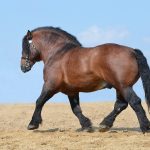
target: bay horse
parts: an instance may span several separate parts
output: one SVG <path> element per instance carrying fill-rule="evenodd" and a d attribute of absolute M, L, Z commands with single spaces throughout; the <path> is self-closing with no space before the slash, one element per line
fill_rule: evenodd
<path fill-rule="evenodd" d="M 92 124 L 89 118 L 83 115 L 80 105 L 79 98 L 79 92 L 90 92 L 107 88 L 116 88 L 116 100 L 113 111 L 107 116 L 103 120 L 99 126 L 99 131 L 108 131 L 112 127 L 114 122 L 116 118 L 129 104 L 135 112 L 137 116 L 141 130 L 144 133 L 150 131 L 150 123 L 141 104 L 141 99 L 137 96 L 132 87 L 137 81 L 141 77 L 145 93 L 148 109 L 150 108 L 150 70 L 146 58 L 140 50 L 121 45 L 110 43 L 88 48 L 82 47 L 78 40 L 74 36 L 59 28 L 51 27 L 41 27 L 35 29 L 31 31 L 28 30 L 27 34 L 23 37 L 22 46 L 21 69 L 24 73 L 29 71 L 35 63 L 42 60 L 44 63 L 44 69 L 43 73 L 44 79 L 44 84 L 40 95 L 36 102 L 36 106 L 31 120 L 28 126 L 28 130 L 32 130 L 37 129 L 42 121 L 41 112 L 44 105 L 55 93 L 61 92 L 67 95 L 69 99 L 72 110 L 75 115 L 79 120 L 80 123 L 83 130 L 92 128 Z"/>

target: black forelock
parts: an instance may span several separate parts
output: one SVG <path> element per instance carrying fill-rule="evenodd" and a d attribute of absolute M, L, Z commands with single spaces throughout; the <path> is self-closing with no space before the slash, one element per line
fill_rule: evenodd
<path fill-rule="evenodd" d="M 22 53 L 26 53 L 24 54 L 29 55 L 30 51 L 30 48 L 29 43 L 27 39 L 27 36 L 25 35 L 22 41 Z"/>

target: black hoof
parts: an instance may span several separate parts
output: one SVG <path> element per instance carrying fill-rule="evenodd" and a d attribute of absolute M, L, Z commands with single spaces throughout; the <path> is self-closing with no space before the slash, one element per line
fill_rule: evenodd
<path fill-rule="evenodd" d="M 89 127 L 83 128 L 81 130 L 84 132 L 94 132 L 94 129 L 91 127 L 93 126 Z"/>
<path fill-rule="evenodd" d="M 94 129 L 91 127 L 85 127 L 87 128 L 83 127 L 85 128 L 82 127 L 82 128 L 75 130 L 78 132 L 91 132 L 89 133 L 94 132 Z"/>
<path fill-rule="evenodd" d="M 112 128 L 108 126 L 103 124 L 100 124 L 99 127 L 99 132 L 105 132 L 110 130 L 108 129 Z"/>
<path fill-rule="evenodd" d="M 148 133 L 150 133 L 150 128 L 141 128 L 141 130 L 143 134 Z"/>
<path fill-rule="evenodd" d="M 40 125 L 35 125 L 29 124 L 27 128 L 29 130 L 33 130 L 38 128 L 39 126 Z"/>
<path fill-rule="evenodd" d="M 147 123 L 146 121 L 146 123 L 141 125 L 140 127 L 142 132 L 144 133 L 142 134 L 149 133 L 150 133 L 150 122 Z"/>

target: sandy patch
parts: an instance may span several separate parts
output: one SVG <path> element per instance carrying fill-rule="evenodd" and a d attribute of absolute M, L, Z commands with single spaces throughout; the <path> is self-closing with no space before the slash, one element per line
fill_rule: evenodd
<path fill-rule="evenodd" d="M 21 104 L 5 105 L 0 105 L 0 150 L 55 150 L 118 150 L 150 150 L 150 134 L 143 135 L 140 131 L 138 122 L 135 114 L 131 108 L 129 107 L 119 115 L 114 124 L 113 128 L 109 132 L 103 133 L 98 132 L 97 129 L 98 125 L 101 121 L 113 108 L 113 103 L 82 103 L 81 105 L 84 115 L 89 117 L 93 123 L 93 126 L 95 126 L 96 131 L 92 133 L 80 132 L 76 132 L 80 127 L 78 120 L 73 114 L 70 108 L 69 104 L 61 104 L 49 103 L 45 105 L 42 113 L 43 119 L 43 123 L 38 130 L 32 131 L 28 131 L 26 128 L 31 118 L 34 109 L 34 105 Z M 144 105 L 145 110 L 147 111 L 146 105 Z M 148 117 L 150 115 L 147 113 Z"/>

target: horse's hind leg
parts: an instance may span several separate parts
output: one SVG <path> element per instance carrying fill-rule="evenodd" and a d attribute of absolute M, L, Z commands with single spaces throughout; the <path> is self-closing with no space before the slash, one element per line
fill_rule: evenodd
<path fill-rule="evenodd" d="M 150 130 L 150 123 L 141 104 L 141 100 L 136 94 L 131 87 L 127 87 L 129 88 L 124 88 L 122 91 L 122 93 L 125 99 L 130 105 L 135 112 L 139 121 L 140 127 L 143 133 L 148 132 L 146 131 Z"/>
<path fill-rule="evenodd" d="M 123 110 L 127 108 L 128 104 L 117 90 L 117 99 L 114 106 L 114 110 L 106 117 L 104 119 L 100 124 L 99 129 L 100 132 L 104 132 L 108 130 L 112 127 L 114 122 L 116 118 Z"/>
<path fill-rule="evenodd" d="M 80 107 L 79 100 L 79 94 L 75 94 L 77 95 L 69 96 L 68 94 L 68 96 L 72 110 L 75 115 L 79 120 L 80 123 L 82 127 L 82 131 L 83 130 L 91 131 L 92 127 L 92 124 L 89 118 L 85 117 L 82 113 L 82 111 Z"/>

